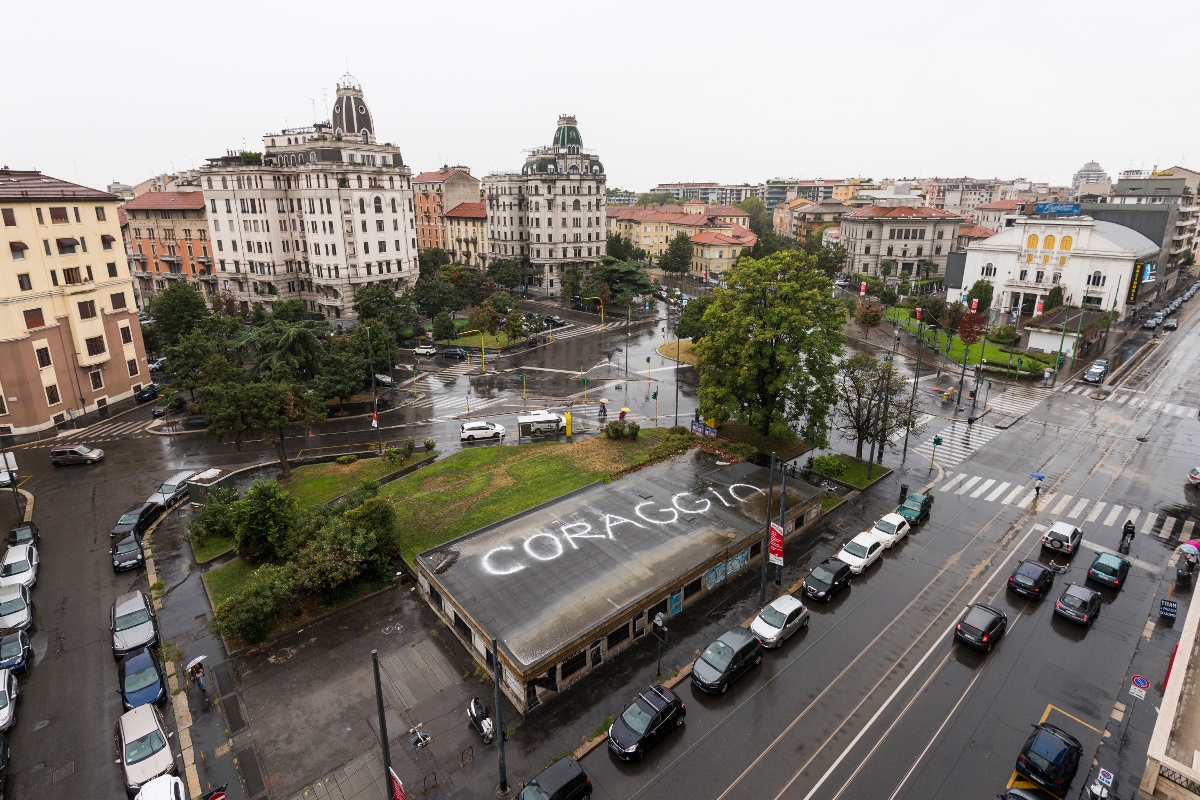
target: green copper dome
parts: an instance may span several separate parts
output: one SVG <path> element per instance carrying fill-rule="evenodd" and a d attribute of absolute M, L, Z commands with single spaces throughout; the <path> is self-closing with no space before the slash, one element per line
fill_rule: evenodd
<path fill-rule="evenodd" d="M 554 147 L 582 146 L 582 139 L 579 133 L 576 120 L 574 116 L 564 115 L 559 117 L 558 124 L 552 143 Z"/>

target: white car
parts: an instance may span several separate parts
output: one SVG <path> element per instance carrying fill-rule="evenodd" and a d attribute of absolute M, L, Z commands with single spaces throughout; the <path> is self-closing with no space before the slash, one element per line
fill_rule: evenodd
<path fill-rule="evenodd" d="M 500 440 L 505 434 L 505 427 L 499 424 L 485 421 L 466 422 L 461 426 L 460 435 L 460 441 L 472 442 L 478 439 L 491 439 Z"/>
<path fill-rule="evenodd" d="M 0 488 L 7 488 L 11 486 L 16 477 L 15 473 L 0 468 Z"/>
<path fill-rule="evenodd" d="M 1194 467 L 1189 472 L 1187 476 L 1188 483 L 1193 486 L 1200 484 L 1200 468 Z"/>
<path fill-rule="evenodd" d="M 875 561 L 879 559 L 884 549 L 883 543 L 873 534 L 869 532 L 863 532 L 856 535 L 850 542 L 846 543 L 835 557 L 848 565 L 853 574 L 860 574 Z"/>
<path fill-rule="evenodd" d="M 18 689 L 16 679 L 10 669 L 0 669 L 0 731 L 7 731 L 15 723 L 15 706 L 18 695 Z"/>
<path fill-rule="evenodd" d="M 163 775 L 144 784 L 134 800 L 187 800 L 188 796 L 187 791 L 181 779 L 172 775 Z"/>
<path fill-rule="evenodd" d="M 31 544 L 9 546 L 4 555 L 3 560 L 0 564 L 0 587 L 18 585 L 30 588 L 36 583 L 39 560 L 36 547 Z"/>
<path fill-rule="evenodd" d="M 413 351 L 415 356 L 435 356 L 437 351 L 435 346 L 431 344 L 422 344 L 415 347 Z"/>
<path fill-rule="evenodd" d="M 164 369 L 165 363 L 165 358 L 157 358 L 148 362 L 148 367 L 151 372 L 160 372 Z"/>
<path fill-rule="evenodd" d="M 789 637 L 798 630 L 808 626 L 810 611 L 797 599 L 790 594 L 781 596 L 764 608 L 751 624 L 751 631 L 767 649 L 780 646 Z"/>
<path fill-rule="evenodd" d="M 143 785 L 164 774 L 177 774 L 177 768 L 169 740 L 173 734 L 168 733 L 161 714 L 152 703 L 136 707 L 120 717 L 114 735 L 118 757 L 117 761 L 123 768 L 126 791 L 131 795 L 139 792 Z"/>
<path fill-rule="evenodd" d="M 876 522 L 870 532 L 888 549 L 892 547 L 909 533 L 910 528 L 904 517 L 896 513 L 889 513 Z"/>

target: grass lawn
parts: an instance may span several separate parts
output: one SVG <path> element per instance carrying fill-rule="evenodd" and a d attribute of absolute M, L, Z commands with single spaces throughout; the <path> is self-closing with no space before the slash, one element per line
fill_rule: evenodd
<path fill-rule="evenodd" d="M 840 459 L 849 467 L 844 474 L 837 476 L 826 476 L 859 489 L 865 489 L 869 484 L 874 482 L 891 472 L 890 468 L 875 463 L 870 480 L 867 477 L 868 465 L 867 461 L 861 461 L 845 454 L 839 454 Z M 822 474 L 817 470 L 813 470 L 818 474 Z"/>
<path fill-rule="evenodd" d="M 417 441 L 418 447 L 411 458 L 393 463 L 384 458 L 361 458 L 350 465 L 341 465 L 333 462 L 300 466 L 293 470 L 291 480 L 284 486 L 302 508 L 326 503 L 352 490 L 364 481 L 374 481 L 428 456 Z"/>
<path fill-rule="evenodd" d="M 196 561 L 201 564 L 206 563 L 234 549 L 235 543 L 233 538 L 214 536 L 209 535 L 200 541 L 191 542 Z"/>
<path fill-rule="evenodd" d="M 968 366 L 979 364 L 983 358 L 991 364 L 1003 367 L 1008 365 L 1010 354 L 999 345 L 985 339 L 971 345 L 967 358 Z M 1032 353 L 1025 350 L 1012 355 L 1012 367 L 1015 375 L 1018 365 L 1018 359 L 1024 359 L 1024 371 L 1037 376 L 1043 369 L 1054 366 L 1055 358 L 1052 354 Z M 964 344 L 958 338 L 952 338 L 948 353 L 945 346 L 947 338 L 943 331 L 925 329 L 926 340 L 953 361 L 961 365 L 964 353 Z M 916 332 L 919 326 L 910 309 L 898 308 L 889 309 L 881 328 L 886 327 L 896 320 L 901 327 Z"/>
<path fill-rule="evenodd" d="M 485 447 L 463 450 L 383 487 L 380 494 L 396 499 L 401 554 L 410 564 L 417 553 L 597 481 L 630 465 L 635 457 L 650 450 L 657 440 L 644 432 L 637 442 L 592 438 L 575 445 L 551 442 L 513 447 Z"/>
<path fill-rule="evenodd" d="M 477 357 L 480 344 L 480 336 L 477 332 L 462 336 L 461 332 L 470 328 L 466 319 L 455 320 L 456 330 L 461 333 L 458 339 L 437 339 L 436 344 L 444 346 L 456 346 L 470 351 Z M 509 343 L 511 339 L 501 330 L 497 335 L 484 334 L 484 340 L 486 348 L 498 348 Z M 520 341 L 525 341 L 528 334 L 520 336 Z"/>
<path fill-rule="evenodd" d="M 844 498 L 834 494 L 823 497 L 821 509 L 823 514 L 828 512 L 842 503 Z"/>
<path fill-rule="evenodd" d="M 744 423 L 729 421 L 719 427 L 718 431 L 721 436 L 732 441 L 748 444 L 755 447 L 762 453 L 769 453 L 774 452 L 780 459 L 790 459 L 810 450 L 808 446 L 794 436 L 788 437 L 763 437 Z"/>
<path fill-rule="evenodd" d="M 211 596 L 214 607 L 235 593 L 249 577 L 253 571 L 253 567 L 241 558 L 237 558 L 226 564 L 204 573 L 202 577 Z"/>
<path fill-rule="evenodd" d="M 678 340 L 678 362 L 695 365 L 697 362 L 697 358 L 693 349 L 693 342 L 690 340 Z M 675 361 L 677 352 L 677 342 L 670 342 L 658 346 L 657 351 L 659 354 Z"/>

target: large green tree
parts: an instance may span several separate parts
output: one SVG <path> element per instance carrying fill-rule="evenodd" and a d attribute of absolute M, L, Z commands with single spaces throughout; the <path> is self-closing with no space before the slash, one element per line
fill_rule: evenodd
<path fill-rule="evenodd" d="M 154 318 L 154 325 L 162 348 L 169 348 L 175 345 L 204 319 L 210 314 L 203 298 L 193 285 L 184 281 L 175 281 L 170 283 L 164 291 L 150 301 L 147 309 L 150 316 Z"/>
<path fill-rule="evenodd" d="M 637 206 L 679 205 L 680 201 L 674 197 L 669 193 L 642 193 L 638 195 L 637 202 Z"/>
<path fill-rule="evenodd" d="M 238 549 L 241 555 L 257 565 L 275 560 L 285 547 L 289 533 L 296 521 L 298 513 L 294 498 L 275 480 L 255 480 L 244 498 L 231 504 L 231 514 Z"/>
<path fill-rule="evenodd" d="M 676 335 L 682 339 L 690 339 L 694 342 L 698 342 L 707 332 L 707 328 L 703 318 L 706 311 L 713 301 L 713 296 L 702 296 L 693 299 L 682 309 L 676 329 Z"/>
<path fill-rule="evenodd" d="M 769 236 L 774 236 L 771 212 L 766 208 L 764 203 L 756 197 L 749 197 L 738 204 L 739 208 L 750 215 L 749 226 L 751 231 L 760 237 Z"/>
<path fill-rule="evenodd" d="M 856 457 L 862 460 L 864 446 L 872 442 L 883 442 L 887 447 L 897 431 L 916 430 L 916 415 L 910 405 L 911 394 L 909 382 L 895 368 L 893 362 L 885 362 L 865 353 L 857 353 L 842 361 L 836 374 L 837 402 L 832 418 L 833 425 L 844 438 L 856 442 Z"/>
<path fill-rule="evenodd" d="M 291 479 L 285 440 L 286 435 L 297 427 L 309 427 L 326 419 L 326 407 L 318 394 L 306 390 L 299 384 L 265 381 L 245 384 L 237 383 L 214 384 L 200 387 L 198 403 L 207 420 L 206 433 L 220 442 L 227 435 L 231 437 L 235 448 L 240 451 L 248 438 L 256 432 L 260 432 L 264 441 L 276 448 L 283 480 Z"/>
<path fill-rule="evenodd" d="M 292 322 L 271 318 L 261 325 L 248 330 L 240 341 L 241 346 L 254 353 L 256 375 L 260 377 L 271 377 L 276 380 L 297 379 L 303 381 L 309 381 L 317 374 L 323 352 L 322 339 L 328 334 L 329 323 L 323 320 L 304 320 Z"/>
<path fill-rule="evenodd" d="M 517 289 L 522 283 L 522 270 L 520 262 L 516 259 L 498 259 L 491 262 L 487 267 L 487 274 L 491 277 L 495 284 L 510 290 Z"/>
<path fill-rule="evenodd" d="M 968 292 L 968 299 L 978 300 L 978 304 L 977 311 L 981 313 L 986 312 L 990 307 L 993 301 L 994 289 L 993 284 L 989 281 L 985 279 L 980 279 L 975 282 Z"/>
<path fill-rule="evenodd" d="M 194 391 L 198 386 L 211 381 L 204 372 L 204 368 L 214 356 L 220 356 L 240 371 L 241 351 L 237 341 L 244 333 L 244 327 L 238 318 L 210 315 L 201 320 L 196 327 L 178 341 L 176 345 L 167 349 L 164 375 L 176 391 L 188 389 L 194 399 Z"/>
<path fill-rule="evenodd" d="M 434 275 L 439 268 L 452 262 L 448 253 L 444 249 L 438 248 L 427 248 L 419 251 L 418 256 L 419 277 L 430 276 Z"/>
<path fill-rule="evenodd" d="M 434 275 L 420 275 L 414 286 L 412 294 L 413 300 L 422 313 L 428 317 L 432 318 L 443 312 L 451 312 L 459 309 L 455 287 L 446 281 Z"/>
<path fill-rule="evenodd" d="M 784 251 L 760 260 L 743 258 L 723 276 L 733 289 L 717 289 L 703 320 L 709 332 L 696 345 L 700 382 L 699 395 L 702 414 L 722 420 L 740 420 L 762 435 L 785 432 L 795 425 L 806 443 L 813 446 L 827 446 L 827 418 L 836 399 L 836 360 L 842 351 L 846 312 L 832 296 L 832 283 L 814 268 L 815 258 L 795 251 Z"/>
<path fill-rule="evenodd" d="M 561 280 L 561 285 L 565 296 L 570 297 L 581 296 L 583 289 L 583 271 L 577 267 L 572 267 L 565 272 Z"/>
<path fill-rule="evenodd" d="M 608 234 L 606 240 L 606 254 L 623 261 L 632 260 L 634 247 L 631 242 L 627 239 L 618 234 Z"/>
<path fill-rule="evenodd" d="M 432 327 L 435 340 L 439 341 L 450 340 L 454 338 L 455 330 L 454 320 L 448 312 L 442 311 L 434 317 Z"/>
<path fill-rule="evenodd" d="M 653 290 L 653 285 L 641 264 L 620 261 L 610 256 L 604 256 L 592 269 L 582 288 L 585 295 L 603 297 L 606 304 L 610 299 L 625 296 L 640 297 L 650 294 Z"/>
<path fill-rule="evenodd" d="M 324 400 L 331 400 L 336 397 L 340 405 L 361 390 L 367 378 L 367 364 L 342 336 L 337 343 L 332 345 L 323 355 L 318 373 L 313 383 L 313 390 Z"/>
<path fill-rule="evenodd" d="M 667 272 L 672 272 L 682 275 L 690 271 L 693 257 L 693 246 L 687 234 L 680 232 L 675 235 L 668 243 L 667 249 L 660 260 L 659 267 Z"/>
<path fill-rule="evenodd" d="M 385 284 L 363 285 L 355 292 L 353 304 L 356 314 L 361 321 L 379 321 L 386 329 L 395 341 L 412 328 L 416 321 L 416 313 L 408 296 L 397 296 L 394 290 Z"/>

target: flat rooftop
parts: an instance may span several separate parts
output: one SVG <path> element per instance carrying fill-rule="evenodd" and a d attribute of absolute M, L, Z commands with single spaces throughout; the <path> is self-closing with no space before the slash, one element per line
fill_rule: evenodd
<path fill-rule="evenodd" d="M 641 470 L 607 485 L 600 482 L 416 556 L 487 636 L 495 636 L 512 658 L 528 668 L 611 619 L 616 626 L 638 601 L 735 545 L 763 535 L 769 470 L 746 463 L 729 463 L 697 449 L 684 455 Z M 788 487 L 788 507 L 811 499 L 819 490 L 798 481 Z"/>

